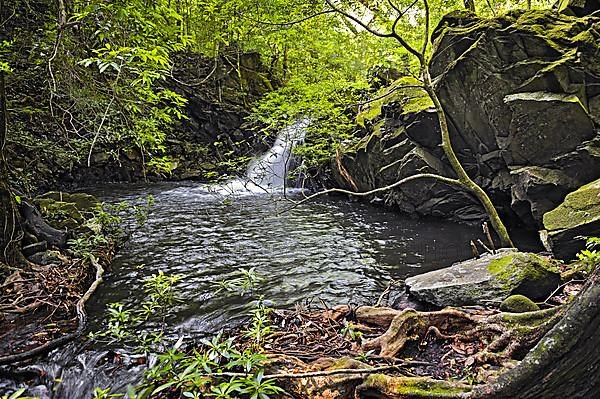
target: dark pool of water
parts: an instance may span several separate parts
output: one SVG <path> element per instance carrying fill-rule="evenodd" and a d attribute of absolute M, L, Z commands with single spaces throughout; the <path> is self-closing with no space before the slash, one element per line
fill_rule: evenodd
<path fill-rule="evenodd" d="M 343 303 L 373 304 L 389 282 L 449 265 L 471 256 L 469 241 L 481 237 L 480 228 L 439 221 L 413 219 L 363 203 L 323 199 L 283 212 L 291 203 L 280 195 L 233 195 L 193 183 L 163 184 L 147 186 L 110 186 L 95 191 L 105 202 L 138 201 L 140 196 L 153 194 L 155 203 L 145 225 L 135 231 L 126 246 L 119 252 L 104 283 L 89 304 L 90 331 L 103 331 L 107 305 L 115 301 L 134 306 L 144 300 L 142 281 L 158 271 L 183 276 L 177 287 L 181 301 L 169 309 L 167 317 L 154 323 L 166 323 L 168 336 L 195 336 L 213 333 L 245 317 L 252 306 L 251 302 L 263 295 L 273 307 L 289 307 L 317 298 L 331 305 Z M 115 371 L 100 365 L 104 355 L 99 347 L 83 353 L 75 343 L 54 353 L 43 367 L 50 377 L 61 379 L 52 388 L 38 387 L 38 395 L 55 398 L 87 398 L 94 386 L 121 386 L 140 377 L 140 368 Z M 216 291 L 213 285 L 240 269 L 254 268 L 261 278 L 251 295 L 242 296 Z"/>
<path fill-rule="evenodd" d="M 248 297 L 215 292 L 214 284 L 241 269 L 254 268 L 261 279 L 252 296 L 263 295 L 276 307 L 290 307 L 316 297 L 330 304 L 351 302 L 358 304 L 373 303 L 389 282 L 442 267 L 471 256 L 469 241 L 480 236 L 480 229 L 448 222 L 415 220 L 364 203 L 335 200 L 323 200 L 306 204 L 288 211 L 291 203 L 278 195 L 226 195 L 209 192 L 206 187 L 194 185 L 162 185 L 133 189 L 129 188 L 109 188 L 99 194 L 107 201 L 133 200 L 140 195 L 152 194 L 156 202 L 145 225 L 135 231 L 127 245 L 116 258 L 110 274 L 88 308 L 91 320 L 101 320 L 109 302 L 140 303 L 144 297 L 140 282 L 158 271 L 184 276 L 178 288 L 182 302 L 171 309 L 168 322 L 173 329 L 182 333 L 211 332 L 246 314 L 250 307 Z"/>

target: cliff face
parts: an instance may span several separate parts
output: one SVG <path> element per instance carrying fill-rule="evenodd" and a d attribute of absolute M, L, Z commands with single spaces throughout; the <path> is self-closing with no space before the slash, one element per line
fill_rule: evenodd
<path fill-rule="evenodd" d="M 435 49 L 430 66 L 438 94 L 448 116 L 454 147 L 467 172 L 490 194 L 494 203 L 505 217 L 535 228 L 540 228 L 543 214 L 560 204 L 566 194 L 600 176 L 600 16 L 577 17 L 560 14 L 555 11 L 516 12 L 493 20 L 483 20 L 465 12 L 451 14 L 444 18 L 434 33 Z M 345 153 L 340 162 L 347 173 L 337 173 L 336 179 L 342 186 L 356 185 L 360 191 L 387 185 L 417 172 L 433 172 L 453 176 L 441 148 L 436 114 L 414 89 L 392 89 L 393 94 L 363 110 L 358 119 L 365 127 L 368 135 Z M 477 201 L 468 194 L 432 181 L 414 181 L 387 193 L 383 199 L 388 204 L 406 212 L 424 216 L 436 216 L 465 221 L 478 221 L 486 216 Z"/>

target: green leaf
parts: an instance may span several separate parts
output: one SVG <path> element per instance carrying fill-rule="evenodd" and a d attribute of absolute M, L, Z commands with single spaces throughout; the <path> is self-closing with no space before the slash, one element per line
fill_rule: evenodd
<path fill-rule="evenodd" d="M 151 395 L 154 395 L 176 384 L 176 381 L 170 381 L 166 383 L 161 385 L 153 391 Z"/>

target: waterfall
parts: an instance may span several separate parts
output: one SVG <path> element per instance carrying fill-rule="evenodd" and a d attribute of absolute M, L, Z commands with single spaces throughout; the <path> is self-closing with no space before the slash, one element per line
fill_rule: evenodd
<path fill-rule="evenodd" d="M 247 179 L 254 185 L 267 191 L 271 191 L 280 188 L 284 188 L 288 174 L 293 164 L 293 158 L 292 151 L 295 145 L 301 142 L 304 138 L 308 124 L 308 120 L 299 120 L 282 130 L 279 134 L 272 148 L 259 158 L 251 162 L 247 172 Z"/>
<path fill-rule="evenodd" d="M 212 186 L 209 191 L 220 194 L 234 194 L 239 195 L 269 193 L 280 191 L 286 188 L 286 182 L 289 172 L 294 168 L 294 159 L 292 151 L 295 146 L 303 141 L 309 123 L 309 119 L 302 119 L 293 123 L 280 131 L 273 145 L 266 153 L 250 162 L 245 178 L 236 179 L 222 185 L 216 186 Z"/>

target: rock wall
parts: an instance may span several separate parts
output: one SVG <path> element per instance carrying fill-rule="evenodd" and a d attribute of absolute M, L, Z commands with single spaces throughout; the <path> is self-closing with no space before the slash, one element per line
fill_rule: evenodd
<path fill-rule="evenodd" d="M 429 70 L 435 78 L 436 90 L 447 113 L 454 147 L 467 172 L 487 191 L 503 216 L 509 220 L 535 228 L 540 228 L 543 214 L 559 205 L 568 193 L 600 176 L 600 16 L 579 17 L 560 14 L 555 11 L 515 12 L 492 20 L 480 19 L 469 13 L 457 12 L 446 16 L 433 33 L 435 46 Z M 336 174 L 339 185 L 366 190 L 387 185 L 417 172 L 436 172 L 448 176 L 453 175 L 441 148 L 436 113 L 411 89 L 388 89 L 394 93 L 380 101 L 372 103 L 359 114 L 358 122 L 365 127 L 365 137 L 345 153 Z M 406 212 L 423 216 L 436 216 L 469 222 L 483 219 L 485 215 L 477 201 L 468 194 L 432 181 L 421 180 L 389 192 L 381 199 L 387 204 Z"/>

